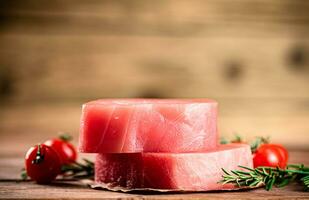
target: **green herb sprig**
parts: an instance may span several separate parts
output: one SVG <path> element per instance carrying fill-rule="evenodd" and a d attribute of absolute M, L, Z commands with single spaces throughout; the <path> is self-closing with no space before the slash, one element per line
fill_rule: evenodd
<path fill-rule="evenodd" d="M 90 178 L 92 179 L 94 175 L 94 162 L 91 161 L 87 159 L 83 159 L 84 163 L 76 162 L 73 163 L 68 165 L 63 165 L 61 171 L 62 169 L 62 174 L 64 178 L 81 179 Z"/>
<path fill-rule="evenodd" d="M 270 167 L 259 167 L 254 169 L 243 166 L 239 166 L 242 170 L 232 170 L 229 172 L 224 169 L 222 169 L 224 173 L 223 178 L 219 183 L 226 184 L 230 183 L 240 187 L 255 187 L 264 186 L 267 191 L 271 190 L 274 186 L 279 187 L 283 187 L 293 182 L 298 182 L 304 185 L 304 190 L 307 191 L 309 190 L 309 167 L 307 167 L 302 164 L 298 165 L 290 165 L 285 169 L 276 168 Z"/>
<path fill-rule="evenodd" d="M 266 144 L 270 142 L 270 138 L 268 137 L 256 137 L 255 140 L 250 143 L 248 142 L 251 148 L 251 152 L 254 153 L 262 144 Z M 231 140 L 230 141 L 223 137 L 220 140 L 220 144 L 237 143 L 241 143 L 246 142 L 241 135 L 236 133 L 235 135 L 234 133 L 234 138 Z"/>

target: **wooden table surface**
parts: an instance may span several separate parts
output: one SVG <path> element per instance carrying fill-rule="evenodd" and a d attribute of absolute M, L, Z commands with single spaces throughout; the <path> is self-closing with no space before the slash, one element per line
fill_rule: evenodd
<path fill-rule="evenodd" d="M 207 192 L 203 193 L 169 194 L 144 194 L 140 193 L 136 194 L 132 194 L 91 189 L 85 184 L 75 181 L 58 181 L 49 186 L 38 185 L 30 181 L 20 181 L 20 170 L 23 166 L 23 158 L 25 153 L 29 147 L 45 140 L 56 136 L 59 130 L 69 131 L 74 138 L 73 143 L 77 145 L 78 132 L 80 112 L 80 104 L 69 106 L 65 105 L 61 106 L 57 105 L 39 106 L 30 106 L 9 107 L 0 109 L 0 191 L 0 199 L 207 199 L 297 199 L 309 199 L 309 193 L 302 192 L 302 189 L 294 185 L 283 189 L 275 189 L 269 192 L 266 191 L 261 188 L 253 190 L 229 192 Z M 294 148 L 290 147 L 290 163 L 301 163 L 309 165 L 309 148 Z M 95 158 L 90 154 L 79 154 L 80 157 Z"/>
<path fill-rule="evenodd" d="M 281 189 L 276 188 L 268 192 L 261 188 L 252 190 L 229 192 L 216 192 L 192 193 L 178 194 L 180 193 L 167 194 L 161 193 L 157 194 L 153 193 L 149 194 L 138 193 L 132 194 L 91 189 L 86 184 L 76 181 L 57 181 L 50 185 L 40 185 L 36 184 L 31 181 L 21 181 L 19 177 L 20 170 L 23 166 L 23 157 L 20 155 L 14 155 L 1 153 L 0 162 L 0 199 L 228 199 L 226 198 L 233 199 L 309 199 L 309 192 L 302 192 L 302 188 L 296 185 L 294 185 Z M 309 164 L 309 151 L 292 151 L 290 153 L 291 163 L 300 163 Z"/>

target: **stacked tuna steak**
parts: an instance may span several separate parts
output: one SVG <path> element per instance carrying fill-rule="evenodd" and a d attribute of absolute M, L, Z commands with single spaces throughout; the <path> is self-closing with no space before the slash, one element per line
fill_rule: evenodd
<path fill-rule="evenodd" d="M 227 189 L 234 189 L 233 185 L 223 185 L 218 183 L 222 175 L 222 168 L 229 170 L 237 169 L 239 165 L 252 167 L 251 151 L 248 145 L 240 144 L 218 145 L 217 116 L 217 104 L 214 100 L 202 99 L 130 99 L 109 99 L 89 102 L 83 105 L 80 134 L 80 151 L 87 153 L 98 153 L 95 165 L 95 182 L 108 189 L 118 188 L 127 189 L 153 189 L 168 190 L 201 191 Z"/>

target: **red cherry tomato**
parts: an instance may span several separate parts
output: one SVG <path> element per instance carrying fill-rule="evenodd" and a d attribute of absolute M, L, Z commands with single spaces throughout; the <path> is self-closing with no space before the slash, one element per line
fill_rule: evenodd
<path fill-rule="evenodd" d="M 262 166 L 274 167 L 285 168 L 287 164 L 288 160 L 288 153 L 286 149 L 281 145 L 273 144 L 262 144 L 257 150 L 253 156 L 254 168 Z"/>
<path fill-rule="evenodd" d="M 283 146 L 279 144 L 268 144 L 269 147 L 275 148 L 279 151 L 281 155 L 284 159 L 287 164 L 288 160 L 289 157 L 287 149 Z"/>
<path fill-rule="evenodd" d="M 54 149 L 58 154 L 61 160 L 61 163 L 64 164 L 69 164 L 75 162 L 77 158 L 77 153 L 76 149 L 72 144 L 67 141 L 66 141 L 59 139 L 50 139 L 52 140 L 47 140 L 44 144 Z"/>
<path fill-rule="evenodd" d="M 26 154 L 25 159 L 25 167 L 27 174 L 30 178 L 38 183 L 45 184 L 43 183 L 48 183 L 55 179 L 57 175 L 61 172 L 61 166 L 60 159 L 57 153 L 51 148 L 43 144 L 41 144 L 30 148 Z"/>

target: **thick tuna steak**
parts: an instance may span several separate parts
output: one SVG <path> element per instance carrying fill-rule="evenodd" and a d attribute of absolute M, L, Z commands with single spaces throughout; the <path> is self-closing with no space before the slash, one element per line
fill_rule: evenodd
<path fill-rule="evenodd" d="M 206 99 L 184 99 L 180 100 L 158 99 L 106 99 L 89 102 L 83 105 L 81 121 L 79 149 L 81 152 L 92 153 L 109 153 L 164 152 L 175 153 L 184 152 L 197 152 L 214 149 L 217 145 L 217 104 L 215 101 Z"/>
<path fill-rule="evenodd" d="M 98 154 L 96 159 L 95 168 L 95 182 L 102 187 L 110 189 L 146 189 L 144 188 L 167 190 L 200 191 L 234 189 L 234 185 L 229 184 L 223 185 L 217 182 L 222 179 L 223 172 L 221 168 L 228 170 L 238 169 L 238 165 L 252 167 L 252 161 L 250 147 L 244 144 L 229 144 L 220 146 L 219 145 L 218 149 L 203 153 L 182 153 L 178 154 L 170 153 L 146 153 L 112 154 Z"/>

